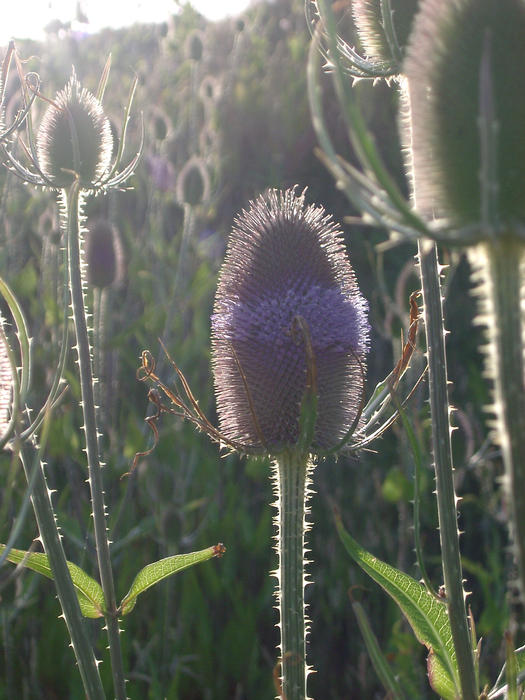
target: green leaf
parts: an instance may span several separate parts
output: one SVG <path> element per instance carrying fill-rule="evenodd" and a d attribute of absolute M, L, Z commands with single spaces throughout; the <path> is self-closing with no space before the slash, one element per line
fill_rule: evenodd
<path fill-rule="evenodd" d="M 145 566 L 136 576 L 129 591 L 122 601 L 119 610 L 121 615 L 126 615 L 134 608 L 137 596 L 160 581 L 173 574 L 188 568 L 198 563 L 206 561 L 214 557 L 219 557 L 223 555 L 225 551 L 224 545 L 220 543 L 219 544 L 197 552 L 171 556 Z"/>
<path fill-rule="evenodd" d="M 431 686 L 444 700 L 454 700 L 460 696 L 460 689 L 457 663 L 446 605 L 440 601 L 421 584 L 413 578 L 376 558 L 360 546 L 345 530 L 339 516 L 335 520 L 339 535 L 348 553 L 395 601 L 409 622 L 418 640 L 429 649 L 428 664 L 428 673 Z"/>
<path fill-rule="evenodd" d="M 105 603 L 102 589 L 98 582 L 91 577 L 77 565 L 68 561 L 67 564 L 79 602 L 81 611 L 84 616 L 90 618 L 104 617 Z M 28 552 L 16 549 L 10 549 L 7 558 L 11 563 L 19 564 L 53 580 L 53 574 L 46 554 L 42 553 Z M 0 553 L 5 551 L 6 545 L 0 545 Z"/>
<path fill-rule="evenodd" d="M 366 645 L 367 650 L 375 670 L 383 685 L 393 700 L 404 700 L 404 694 L 386 659 L 381 651 L 376 638 L 371 628 L 367 617 L 361 605 L 357 602 L 353 602 L 352 606 L 357 618 L 358 624 Z"/>

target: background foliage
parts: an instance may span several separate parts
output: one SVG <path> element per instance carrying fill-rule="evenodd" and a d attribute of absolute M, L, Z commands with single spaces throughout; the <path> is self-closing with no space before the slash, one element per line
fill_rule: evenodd
<path fill-rule="evenodd" d="M 137 104 L 144 113 L 147 138 L 145 156 L 131 182 L 133 189 L 96 199 L 87 206 L 87 220 L 108 219 L 118 230 L 125 265 L 121 282 L 108 290 L 102 342 L 105 374 L 100 395 L 106 462 L 105 479 L 118 598 L 125 594 L 137 570 L 152 560 L 225 542 L 227 555 L 167 580 L 140 598 L 134 613 L 125 619 L 123 641 L 131 698 L 263 700 L 272 697 L 276 636 L 273 602 L 272 499 L 267 462 L 222 457 L 208 439 L 170 415 L 161 418 L 159 444 L 130 477 L 121 480 L 136 453 L 151 445 L 151 435 L 143 419 L 153 411 L 135 374 L 141 351 L 148 347 L 159 359 L 159 373 L 169 385 L 175 375 L 159 349 L 160 337 L 186 375 L 203 409 L 214 419 L 214 403 L 209 362 L 209 321 L 217 275 L 234 214 L 268 186 L 308 188 L 308 199 L 322 204 L 340 221 L 354 213 L 316 157 L 305 86 L 305 62 L 310 39 L 301 0 L 282 0 L 255 6 L 239 19 L 211 25 L 188 7 L 169 23 L 84 36 L 65 27 L 50 27 L 44 44 L 20 43 L 19 53 L 42 78 L 44 94 L 50 96 L 67 81 L 72 64 L 86 87 L 94 90 L 108 53 L 112 52 L 112 71 L 104 105 L 118 120 L 135 70 L 141 80 Z M 413 685 L 409 697 L 428 697 L 423 652 L 394 606 L 347 558 L 335 531 L 331 509 L 337 505 L 350 532 L 379 557 L 417 577 L 412 535 L 413 470 L 406 439 L 396 426 L 369 453 L 319 464 L 314 479 L 311 579 L 316 583 L 306 589 L 312 626 L 310 660 L 316 670 L 310 681 L 311 695 L 327 700 L 383 697 L 360 637 L 348 595 L 362 602 L 389 661 Z M 462 516 L 464 566 L 486 661 L 493 678 L 503 659 L 498 643 L 506 623 L 506 536 L 497 481 L 501 469 L 497 455 L 483 447 L 485 432 L 480 407 L 486 400 L 472 306 L 466 294 L 466 263 L 456 253 L 441 251 L 446 261 L 447 325 L 453 331 L 448 344 L 453 404 L 458 407 L 454 445 Z M 4 169 L 0 171 L 0 274 L 10 282 L 28 316 L 36 350 L 32 405 L 39 405 L 54 369 L 60 336 L 62 267 L 56 205 L 53 194 L 28 190 Z M 6 563 L 0 571 L 1 698 L 82 698 L 82 690 L 51 583 Z M 408 296 L 416 284 L 412 246 L 378 249 L 386 233 L 348 222 L 344 228 L 360 287 L 370 303 L 373 340 L 368 379 L 369 391 L 393 367 L 408 319 Z M 55 412 L 47 450 L 48 470 L 68 559 L 95 573 L 92 525 L 80 435 L 79 386 L 71 370 L 69 392 Z M 360 102 L 388 163 L 403 185 L 392 91 L 360 84 Z M 25 489 L 23 474 L 1 455 L 0 541 L 6 541 Z M 422 502 L 424 548 L 430 570 L 439 586 L 439 551 L 430 454 Z M 411 403 L 410 416 L 425 447 L 430 440 L 424 386 Z M 325 87 L 330 126 L 341 153 L 350 156 L 328 78 Z M 38 531 L 30 518 L 16 546 L 27 549 Z M 88 621 L 100 657 L 106 653 L 99 621 Z M 8 87 L 8 110 L 17 111 L 16 83 Z M 413 361 L 414 374 L 424 365 L 421 351 Z M 343 19 L 340 29 L 352 44 L 353 38 Z M 109 689 L 109 664 L 101 665 Z M 138 117 L 131 125 L 138 140 Z"/>

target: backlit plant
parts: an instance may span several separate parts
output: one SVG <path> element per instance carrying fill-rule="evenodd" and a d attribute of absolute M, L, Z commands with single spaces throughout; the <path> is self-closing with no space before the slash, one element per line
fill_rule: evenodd
<path fill-rule="evenodd" d="M 378 573 L 369 556 L 341 529 L 345 544 L 356 561 L 392 595 L 413 626 L 418 638 L 429 647 L 429 680 L 436 691 L 444 698 L 518 697 L 516 675 L 523 660 L 523 647 L 515 651 L 507 639 L 508 663 L 499 678 L 492 690 L 479 695 L 479 656 L 473 618 L 466 618 L 450 442 L 450 430 L 442 302 L 436 242 L 468 248 L 480 313 L 477 320 L 487 330 L 486 372 L 493 384 L 494 400 L 490 410 L 496 416 L 493 437 L 501 445 L 506 474 L 505 491 L 521 593 L 524 589 L 525 533 L 524 409 L 523 322 L 523 117 L 524 93 L 515 83 L 516 69 L 524 64 L 525 6 L 520 0 L 422 0 L 405 47 L 397 44 L 395 3 L 385 0 L 353 4 L 358 33 L 369 58 L 350 50 L 337 34 L 334 16 L 326 0 L 307 3 L 313 38 L 309 70 L 310 98 L 314 122 L 324 152 L 322 158 L 351 202 L 363 212 L 365 219 L 390 231 L 393 240 L 418 243 L 427 345 L 432 434 L 444 583 L 443 601 L 432 600 L 432 589 L 425 575 L 425 586 L 406 580 L 406 592 L 411 591 L 425 603 L 417 610 L 390 585 L 403 574 L 390 568 Z M 406 202 L 384 168 L 358 108 L 348 77 L 397 77 L 403 104 L 401 129 L 412 193 L 412 202 Z M 325 126 L 317 81 L 319 46 L 328 60 L 354 150 L 366 175 L 337 156 Z M 432 611 L 446 606 L 445 633 L 438 639 L 420 627 L 421 617 L 438 622 Z M 395 697 L 402 697 L 402 689 L 382 667 L 381 678 Z M 367 645 L 377 669 L 380 664 L 380 652 L 367 631 Z"/>
<path fill-rule="evenodd" d="M 316 462 L 330 454 L 362 448 L 380 434 L 395 418 L 395 412 L 379 424 L 390 400 L 390 391 L 396 387 L 410 360 L 417 326 L 417 305 L 413 314 L 411 334 L 397 368 L 375 392 L 372 400 L 363 410 L 366 361 L 369 344 L 367 304 L 360 293 L 337 226 L 321 207 L 306 205 L 304 193 L 298 196 L 294 189 L 285 191 L 269 190 L 236 218 L 219 278 L 211 324 L 212 363 L 220 428 L 215 428 L 204 415 L 178 366 L 172 361 L 181 388 L 169 388 L 157 377 L 151 354 L 144 353 L 139 378 L 151 381 L 172 403 L 164 405 L 155 389 L 149 395 L 159 411 L 150 421 L 156 435 L 155 420 L 162 411 L 182 415 L 224 447 L 244 455 L 265 456 L 271 458 L 275 501 L 279 569 L 275 571 L 281 635 L 280 660 L 282 686 L 278 687 L 279 695 L 290 700 L 301 700 L 307 697 L 306 631 L 308 627 L 304 604 L 306 533 L 311 525 L 308 521 L 311 476 Z"/>
<path fill-rule="evenodd" d="M 117 606 L 107 527 L 107 509 L 103 484 L 99 440 L 100 435 L 94 395 L 95 384 L 86 297 L 86 264 L 91 265 L 88 281 L 104 286 L 115 281 L 119 260 L 114 249 L 112 262 L 105 251 L 104 264 L 112 263 L 102 279 L 92 246 L 84 260 L 83 205 L 87 196 L 119 187 L 132 175 L 140 159 L 142 144 L 134 157 L 121 169 L 130 110 L 137 83 L 133 82 L 124 116 L 124 124 L 117 148 L 114 143 L 109 120 L 103 109 L 102 100 L 109 74 L 109 59 L 104 70 L 95 96 L 82 87 L 74 72 L 67 86 L 52 99 L 44 98 L 36 76 L 25 77 L 17 58 L 24 107 L 11 127 L 4 131 L 3 153 L 10 170 L 25 183 L 58 191 L 61 204 L 61 220 L 65 248 L 63 334 L 54 380 L 45 404 L 32 421 L 22 414 L 28 390 L 32 359 L 28 330 L 21 307 L 7 285 L 0 279 L 0 291 L 9 308 L 19 338 L 21 371 L 20 380 L 16 369 L 18 362 L 8 343 L 3 325 L 0 329 L 0 406 L 3 430 L 0 439 L 3 445 L 11 438 L 10 446 L 24 466 L 41 540 L 46 553 L 26 552 L 11 547 L 20 525 L 20 518 L 6 545 L 0 545 L 1 557 L 54 579 L 87 697 L 91 700 L 105 698 L 98 666 L 82 617 L 104 618 L 108 637 L 111 669 L 115 698 L 126 700 L 126 682 L 121 651 L 119 619 L 133 610 L 138 595 L 169 575 L 224 552 L 222 544 L 189 554 L 175 555 L 147 565 L 138 572 L 126 596 Z M 79 373 L 85 441 L 96 551 L 101 585 L 73 563 L 66 561 L 42 461 L 51 412 L 64 393 L 64 374 L 68 352 L 69 303 L 72 311 Z M 28 144 L 22 146 L 27 162 L 22 162 L 9 144 L 10 134 L 25 120 Z M 30 110 L 31 105 L 37 97 L 46 99 L 48 106 L 35 137 Z M 2 87 L 14 52 L 11 45 L 3 64 Z M 41 437 L 41 447 L 36 443 L 37 434 Z"/>

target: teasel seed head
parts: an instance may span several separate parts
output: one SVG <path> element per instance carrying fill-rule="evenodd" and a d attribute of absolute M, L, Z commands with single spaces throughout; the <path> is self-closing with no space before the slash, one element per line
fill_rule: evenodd
<path fill-rule="evenodd" d="M 271 190 L 257 199 L 235 221 L 219 280 L 212 320 L 212 360 L 220 428 L 223 435 L 250 450 L 274 455 L 298 445 L 301 405 L 306 390 L 309 367 L 307 348 L 309 343 L 316 370 L 317 413 L 311 452 L 332 448 L 346 434 L 358 415 L 364 387 L 365 360 L 369 345 L 369 328 L 366 302 L 360 293 L 337 226 L 321 207 L 306 205 L 304 195 L 290 189 L 286 191 Z M 298 323 L 306 332 L 306 337 L 297 330 Z"/>
<path fill-rule="evenodd" d="M 188 204 L 192 206 L 196 206 L 205 202 L 209 199 L 210 193 L 210 177 L 204 160 L 198 156 L 192 156 L 185 164 L 178 175 L 176 185 L 176 193 L 177 199 L 180 204 Z"/>
<path fill-rule="evenodd" d="M 157 107 L 153 111 L 151 116 L 152 134 L 154 139 L 160 142 L 165 141 L 172 130 L 171 121 L 167 114 L 162 110 Z"/>
<path fill-rule="evenodd" d="M 64 188 L 70 186 L 77 178 L 81 187 L 88 190 L 96 187 L 110 169 L 113 140 L 109 121 L 98 99 L 81 85 L 74 72 L 64 90 L 58 91 L 53 103 L 47 109 L 37 135 L 37 151 L 39 166 L 45 177 L 57 188 Z"/>
<path fill-rule="evenodd" d="M 408 159 L 411 168 L 417 208 L 426 215 L 444 217 L 461 226 L 483 219 L 484 199 L 492 198 L 497 219 L 503 225 L 525 219 L 525 139 L 523 135 L 525 120 L 525 92 L 521 79 L 525 65 L 525 1 L 515 0 L 423 0 L 412 31 L 403 71 L 408 80 Z"/>
<path fill-rule="evenodd" d="M 112 286 L 117 286 L 121 281 L 123 274 L 123 257 L 122 248 L 117 230 L 111 223 L 104 219 L 99 219 L 91 224 L 85 234 L 85 256 L 87 281 L 92 286 L 100 289 Z"/>
<path fill-rule="evenodd" d="M 185 47 L 187 58 L 199 63 L 202 58 L 204 47 L 204 34 L 200 29 L 195 29 L 187 36 Z"/>

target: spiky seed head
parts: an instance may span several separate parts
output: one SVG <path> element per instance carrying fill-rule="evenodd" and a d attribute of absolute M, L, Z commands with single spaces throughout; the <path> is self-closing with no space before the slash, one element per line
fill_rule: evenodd
<path fill-rule="evenodd" d="M 358 412 L 363 391 L 365 359 L 369 344 L 369 328 L 366 302 L 360 293 L 337 226 L 321 207 L 305 204 L 304 194 L 298 195 L 291 189 L 286 191 L 271 190 L 257 199 L 235 221 L 220 274 L 212 320 L 212 361 L 220 428 L 225 437 L 251 449 L 274 454 L 297 444 L 301 402 L 306 390 L 308 364 L 304 341 L 293 332 L 294 320 L 300 317 L 306 322 L 315 359 L 318 397 L 313 451 L 333 447 L 353 424 Z"/>
<path fill-rule="evenodd" d="M 186 42 L 186 54 L 188 58 L 194 61 L 199 62 L 202 58 L 204 46 L 204 33 L 198 29 L 194 29 L 188 36 Z"/>
<path fill-rule="evenodd" d="M 352 0 L 352 14 L 360 42 L 367 56 L 382 62 L 388 62 L 392 61 L 393 56 L 383 28 L 383 21 L 381 7 L 381 0 Z M 392 20 L 399 46 L 403 49 L 407 44 L 414 17 L 416 13 L 419 0 L 393 0 L 391 4 L 393 16 Z"/>
<path fill-rule="evenodd" d="M 115 286 L 121 281 L 123 268 L 123 257 L 121 243 L 116 229 L 108 220 L 100 219 L 91 224 L 85 234 L 85 256 L 87 280 L 92 287 L 102 288 Z"/>
<path fill-rule="evenodd" d="M 210 180 L 207 168 L 203 160 L 197 156 L 192 156 L 186 163 L 181 170 L 178 176 L 176 186 L 176 192 L 179 203 L 196 206 L 208 200 L 210 193 Z"/>
<path fill-rule="evenodd" d="M 164 141 L 167 137 L 171 129 L 170 118 L 159 108 L 155 109 L 151 120 L 152 126 L 152 130 L 154 138 L 159 141 Z"/>
<path fill-rule="evenodd" d="M 497 191 L 491 194 L 496 198 L 499 219 L 504 223 L 525 218 L 525 140 L 524 135 L 525 113 L 525 91 L 522 78 L 525 67 L 525 1 L 519 0 L 423 0 L 412 31 L 403 71 L 408 79 L 409 122 L 408 126 L 409 158 L 418 210 L 447 217 L 459 225 L 480 221 L 481 203 L 482 154 L 481 105 L 485 99 L 485 113 L 493 112 L 493 120 L 488 126 L 489 148 L 495 150 L 495 172 L 488 175 L 497 178 Z"/>
<path fill-rule="evenodd" d="M 77 177 L 82 188 L 89 189 L 95 188 L 108 171 L 111 161 L 113 139 L 109 120 L 105 114 L 99 100 L 82 86 L 73 72 L 69 82 L 63 90 L 59 91 L 45 113 L 37 135 L 37 153 L 39 166 L 44 175 L 57 188 L 69 187 Z"/>

